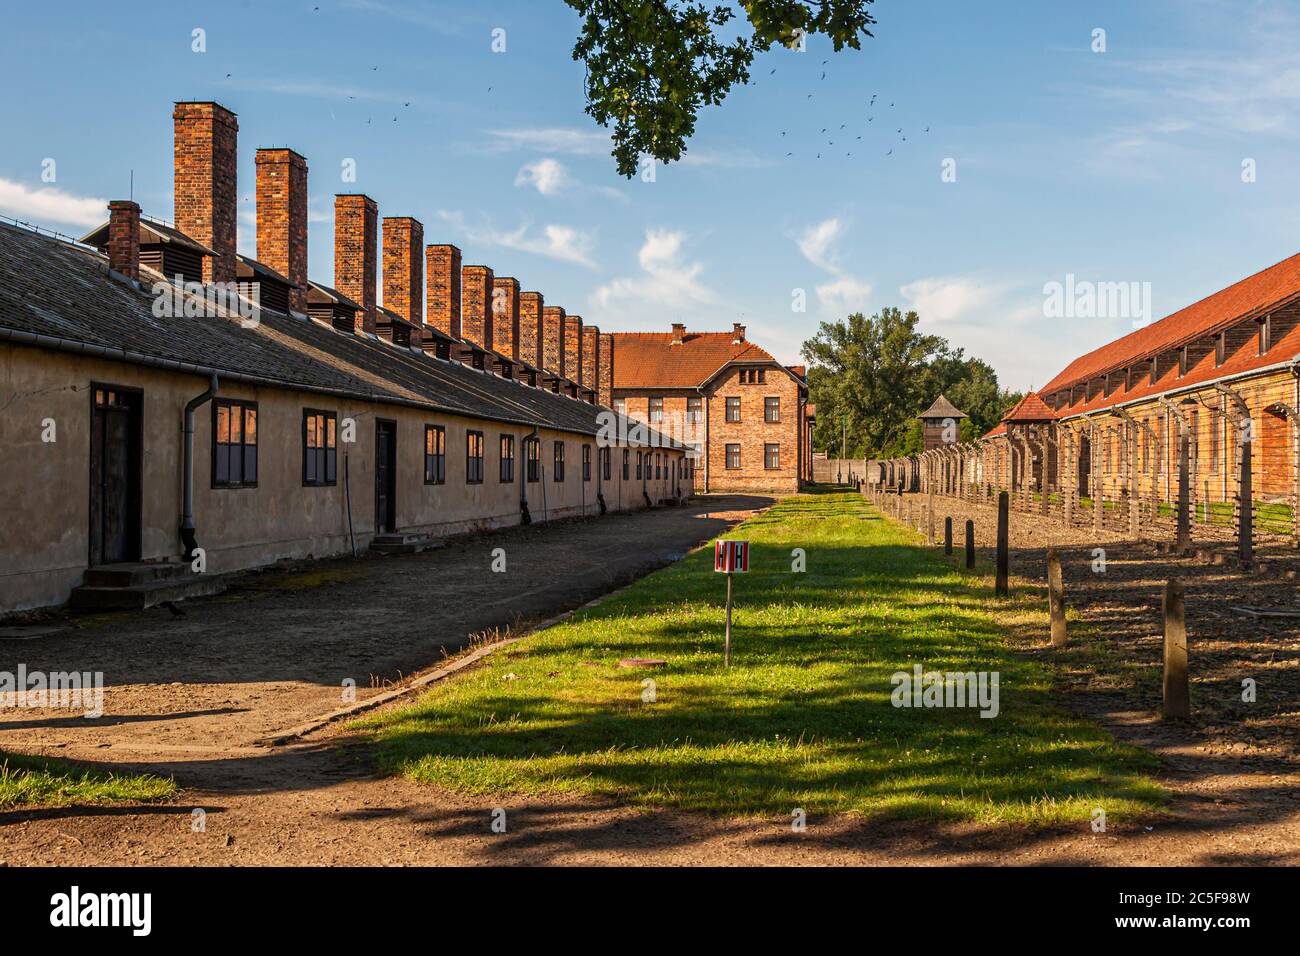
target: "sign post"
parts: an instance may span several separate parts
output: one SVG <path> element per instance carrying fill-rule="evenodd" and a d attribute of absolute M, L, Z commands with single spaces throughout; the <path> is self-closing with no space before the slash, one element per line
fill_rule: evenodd
<path fill-rule="evenodd" d="M 727 587 L 724 650 L 724 667 L 730 667 L 731 642 L 732 594 L 732 573 L 747 573 L 749 561 L 749 545 L 748 541 L 730 540 L 718 540 L 715 544 L 715 572 L 726 574 Z"/>

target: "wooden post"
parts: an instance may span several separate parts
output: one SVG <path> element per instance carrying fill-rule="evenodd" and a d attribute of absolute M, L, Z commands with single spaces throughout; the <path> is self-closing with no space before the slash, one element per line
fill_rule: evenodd
<path fill-rule="evenodd" d="M 729 667 L 730 663 L 731 641 L 732 603 L 732 573 L 728 571 L 726 575 L 727 583 L 726 615 L 724 654 L 724 667 Z"/>
<path fill-rule="evenodd" d="M 1065 646 L 1068 640 L 1061 559 L 1054 549 L 1049 549 L 1047 555 L 1049 594 L 1049 609 L 1051 629 L 1051 644 L 1055 647 Z"/>
<path fill-rule="evenodd" d="M 974 523 L 972 519 L 967 519 L 965 526 L 965 565 L 967 569 L 973 569 L 975 565 Z"/>
<path fill-rule="evenodd" d="M 1191 517 L 1190 504 L 1190 469 L 1189 458 L 1190 442 L 1186 427 L 1182 427 L 1179 441 L 1178 510 L 1176 532 L 1176 549 L 1179 554 L 1185 554 L 1190 548 L 1191 543 L 1190 524 Z"/>
<path fill-rule="evenodd" d="M 996 582 L 995 593 L 999 596 L 1006 596 L 1008 592 L 1009 564 L 1009 496 L 1007 491 L 1000 491 L 998 497 L 997 540 L 996 575 Z"/>
<path fill-rule="evenodd" d="M 1187 636 L 1185 620 L 1184 588 L 1179 581 L 1167 581 L 1163 601 L 1164 635 L 1163 703 L 1162 712 L 1165 717 L 1190 718 L 1190 707 Z"/>
<path fill-rule="evenodd" d="M 1250 566 L 1253 561 L 1253 499 L 1252 476 L 1252 440 L 1242 440 L 1240 447 L 1240 464 L 1238 538 L 1239 559 L 1243 568 Z"/>
<path fill-rule="evenodd" d="M 953 531 L 952 518 L 949 516 L 945 518 L 944 543 L 944 549 L 945 555 L 951 555 L 953 550 Z"/>

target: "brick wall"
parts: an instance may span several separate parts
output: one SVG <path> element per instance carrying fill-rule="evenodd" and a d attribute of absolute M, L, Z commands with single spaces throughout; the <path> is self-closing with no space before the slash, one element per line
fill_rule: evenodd
<path fill-rule="evenodd" d="M 256 154 L 256 247 L 258 260 L 290 279 L 289 302 L 290 308 L 301 313 L 306 313 L 308 274 L 308 167 L 305 158 L 291 149 L 259 149 Z"/>
<path fill-rule="evenodd" d="M 598 402 L 607 407 L 611 407 L 613 402 L 614 344 L 613 334 L 604 333 L 599 336 L 600 358 L 597 380 Z"/>
<path fill-rule="evenodd" d="M 363 307 L 359 317 L 364 331 L 374 334 L 376 319 L 376 300 L 378 207 L 374 200 L 364 194 L 341 194 L 336 196 L 335 223 L 335 288 Z"/>
<path fill-rule="evenodd" d="M 497 277 L 493 279 L 492 302 L 494 337 L 497 351 L 516 360 L 521 358 L 520 335 L 520 286 L 518 280 L 510 277 Z"/>
<path fill-rule="evenodd" d="M 542 317 L 544 306 L 544 296 L 539 292 L 529 291 L 520 293 L 520 317 L 519 324 L 520 358 L 538 368 L 544 368 L 544 352 L 542 330 Z"/>
<path fill-rule="evenodd" d="M 177 229 L 214 250 L 218 255 L 204 259 L 202 279 L 206 282 L 234 282 L 236 274 L 237 212 L 237 145 L 238 123 L 234 113 L 213 102 L 179 103 L 174 104 L 174 219 Z"/>
<path fill-rule="evenodd" d="M 449 244 L 430 244 L 426 250 L 426 274 L 427 324 L 456 339 L 462 338 L 461 299 L 462 252 L 457 246 Z"/>
<path fill-rule="evenodd" d="M 739 369 L 732 369 L 713 384 L 705 398 L 709 431 L 705 453 L 708 463 L 708 487 L 710 491 L 798 491 L 798 464 L 799 430 L 798 412 L 799 387 L 789 376 L 777 368 L 767 367 L 763 384 L 740 384 Z M 765 400 L 768 396 L 780 399 L 780 423 L 765 422 Z M 741 421 L 737 423 L 726 422 L 726 401 L 728 397 L 740 398 Z M 726 444 L 739 444 L 741 456 L 740 469 L 726 468 Z M 768 443 L 779 445 L 779 468 L 765 468 L 765 447 Z"/>
<path fill-rule="evenodd" d="M 572 381 L 583 384 L 582 376 L 583 356 L 583 325 L 581 317 L 576 315 L 565 315 L 563 327 L 564 340 L 562 362 L 562 374 Z"/>
<path fill-rule="evenodd" d="M 109 223 L 108 246 L 109 263 L 111 268 L 131 279 L 139 279 L 139 240 L 140 206 L 132 201 L 117 200 L 109 203 L 110 219 Z"/>
<path fill-rule="evenodd" d="M 563 376 L 565 344 L 564 329 L 565 310 L 561 307 L 543 307 L 542 314 L 543 367 Z"/>
<path fill-rule="evenodd" d="M 493 270 L 488 267 L 479 265 L 464 266 L 462 273 L 462 337 L 488 350 L 494 350 L 494 335 L 492 305 Z"/>
<path fill-rule="evenodd" d="M 599 327 L 585 324 L 582 328 L 582 348 L 581 363 L 582 383 L 589 388 L 599 391 L 600 334 Z M 596 400 L 599 401 L 599 393 Z"/>
<path fill-rule="evenodd" d="M 413 217 L 386 217 L 383 221 L 383 298 L 385 307 L 410 322 L 421 324 L 424 316 L 423 225 Z"/>

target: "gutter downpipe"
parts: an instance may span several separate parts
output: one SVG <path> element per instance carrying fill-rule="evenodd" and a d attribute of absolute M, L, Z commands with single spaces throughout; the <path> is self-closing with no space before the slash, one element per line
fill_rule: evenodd
<path fill-rule="evenodd" d="M 184 408 L 183 423 L 183 509 L 180 527 L 180 534 L 185 551 L 185 560 L 192 560 L 197 547 L 193 514 L 194 417 L 196 410 L 206 404 L 215 396 L 219 384 L 218 375 L 214 371 L 211 375 L 209 389 L 190 400 Z"/>

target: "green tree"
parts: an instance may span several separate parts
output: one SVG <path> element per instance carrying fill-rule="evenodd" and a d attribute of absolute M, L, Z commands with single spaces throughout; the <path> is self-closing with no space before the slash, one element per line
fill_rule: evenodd
<path fill-rule="evenodd" d="M 572 55 L 586 65 L 586 111 L 603 127 L 613 126 L 614 155 L 619 173 L 630 178 L 636 173 L 639 158 L 645 154 L 665 163 L 679 160 L 695 127 L 698 112 L 703 106 L 720 104 L 735 84 L 747 84 L 754 56 L 778 44 L 795 46 L 818 34 L 828 37 L 837 53 L 846 46 L 857 50 L 875 20 L 867 11 L 873 0 L 740 0 L 712 3 L 695 0 L 565 0 L 581 17 L 581 30 Z M 733 23 L 742 12 L 748 27 Z"/>
<path fill-rule="evenodd" d="M 848 457 L 893 457 L 917 453 L 923 449 L 923 429 L 917 416 L 941 393 L 971 417 L 960 422 L 960 440 L 969 442 L 996 426 L 1003 413 L 1023 396 L 999 387 L 995 371 L 985 362 L 950 346 L 945 338 L 917 332 L 918 314 L 889 307 L 868 319 L 858 312 L 837 323 L 822 323 L 816 335 L 804 343 L 802 353 L 809 365 L 810 400 L 818 406 L 813 448 L 839 456 L 842 432 L 846 432 Z"/>

